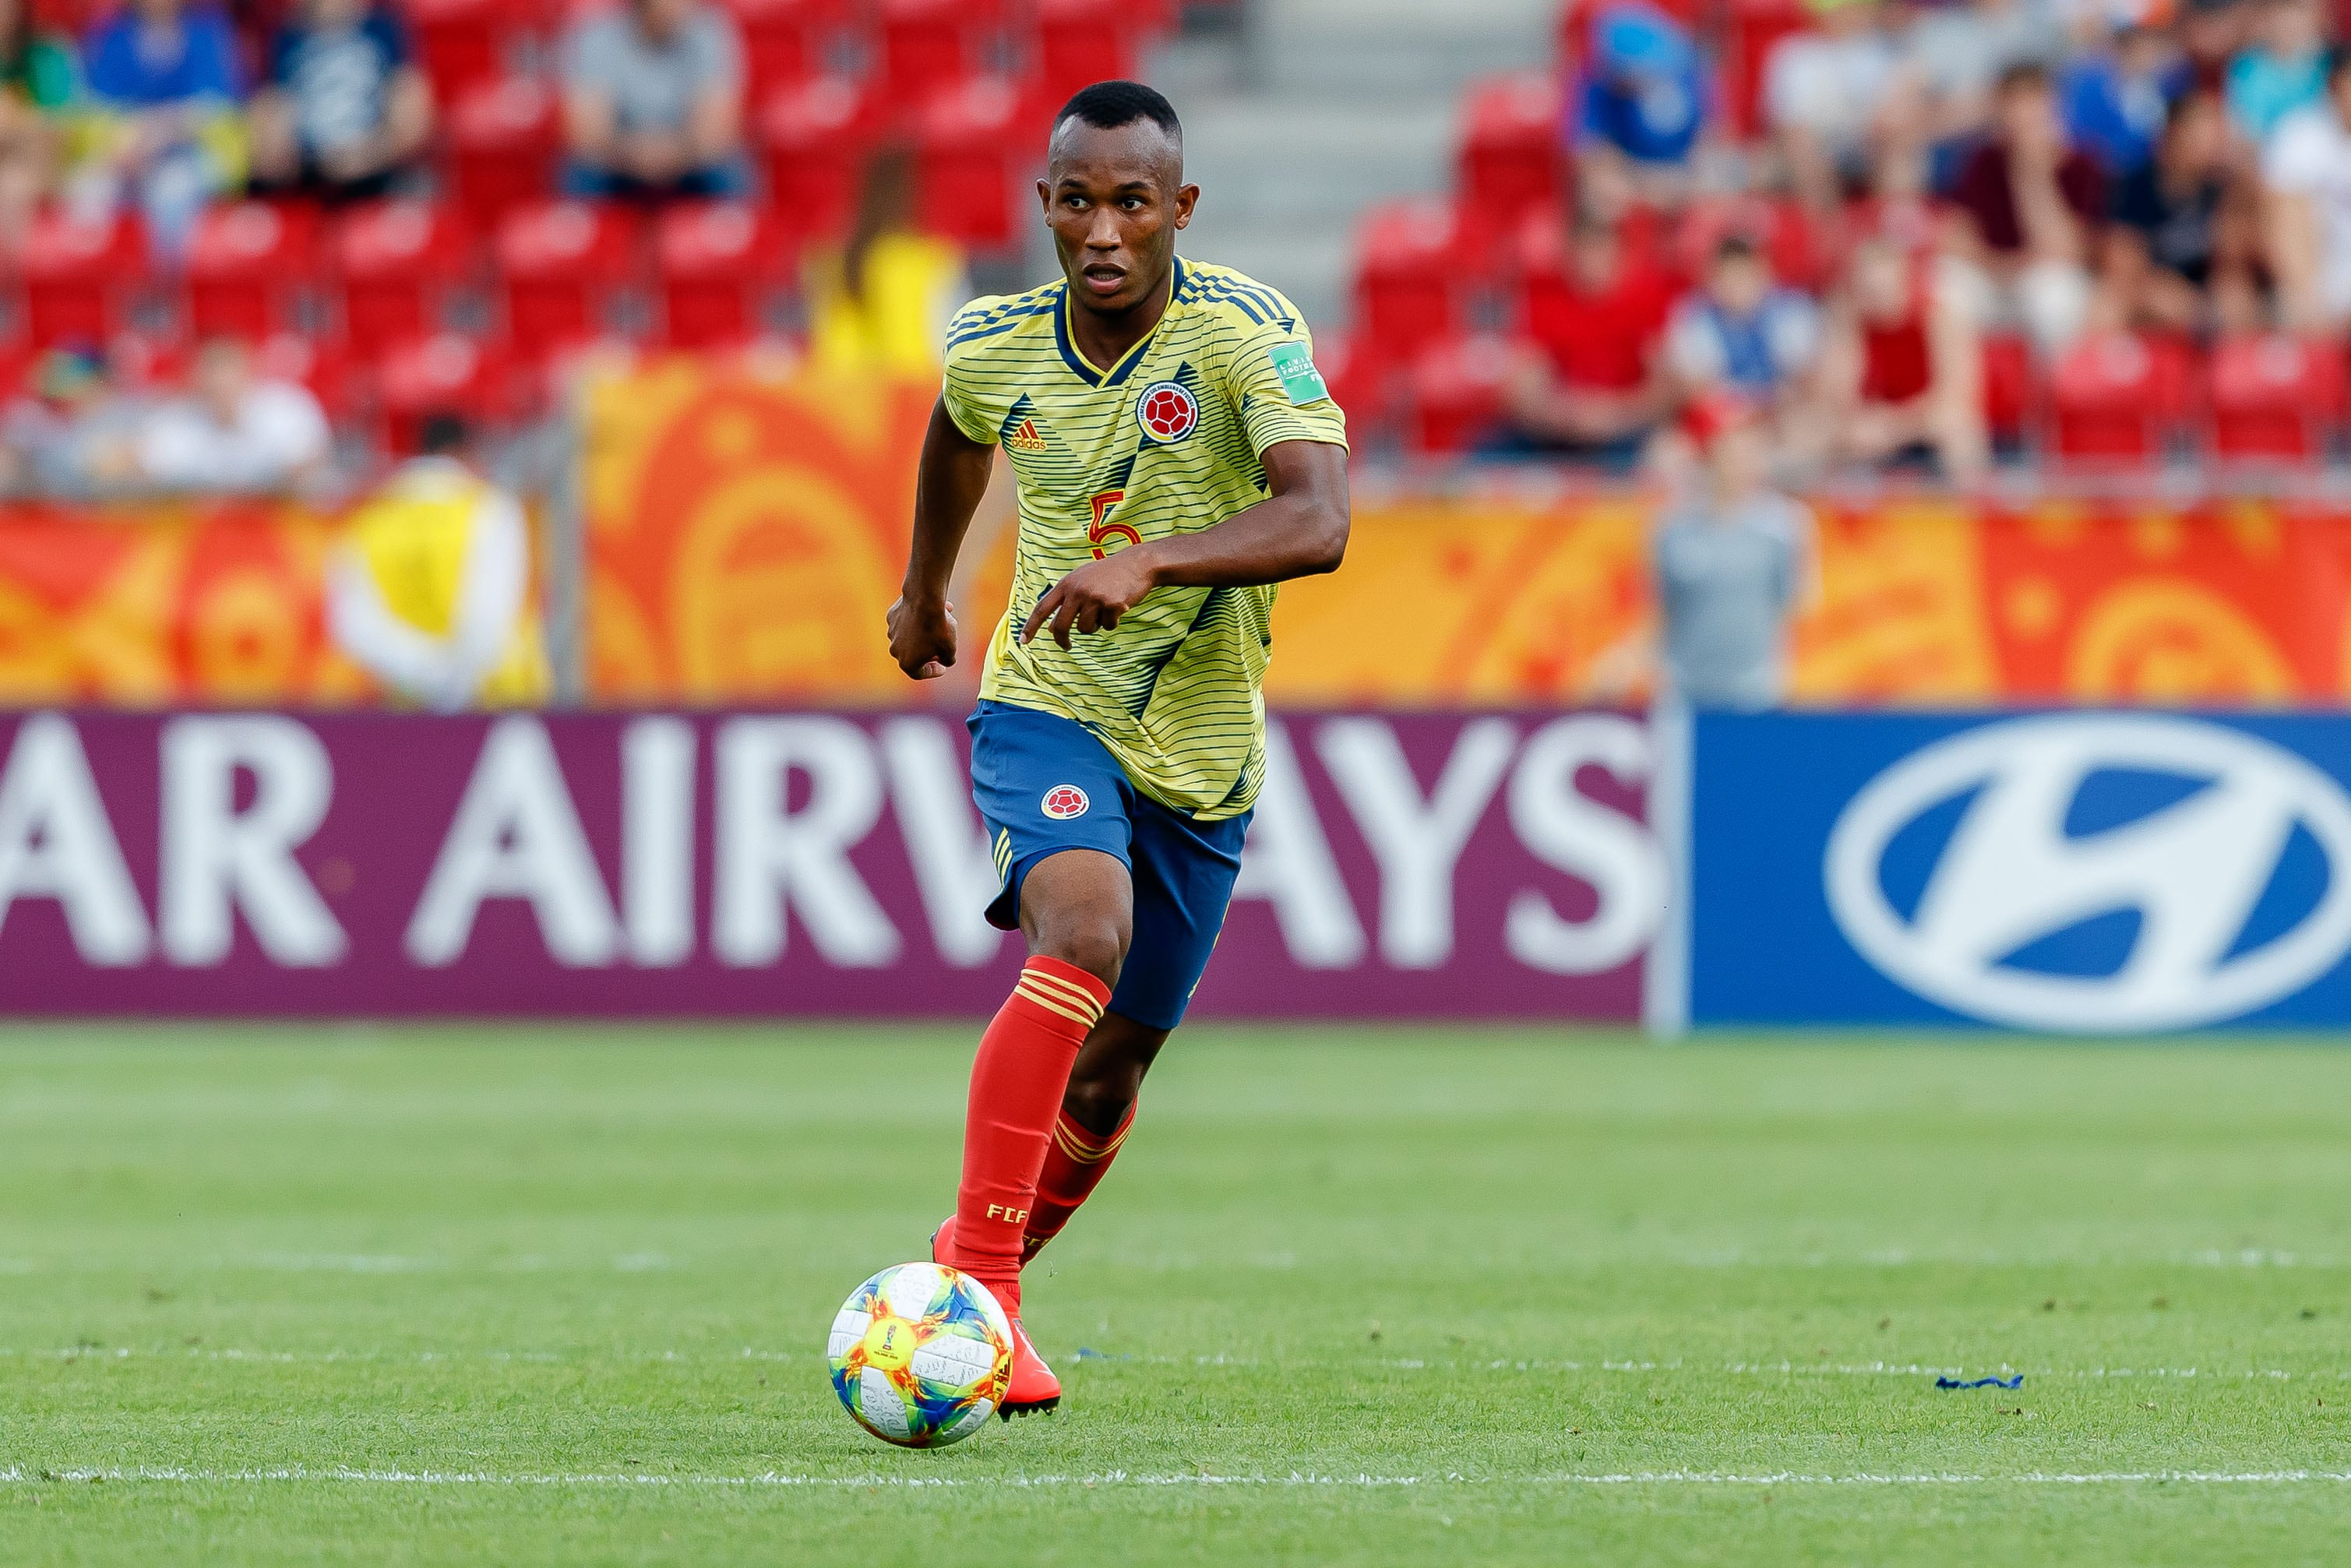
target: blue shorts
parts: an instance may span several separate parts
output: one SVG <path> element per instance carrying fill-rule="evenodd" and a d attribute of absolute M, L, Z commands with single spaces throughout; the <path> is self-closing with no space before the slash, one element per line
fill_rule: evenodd
<path fill-rule="evenodd" d="M 1221 930 L 1238 867 L 1249 814 L 1206 823 L 1159 804 L 1137 791 L 1113 754 L 1084 726 L 1061 716 L 992 701 L 981 701 L 971 716 L 973 789 L 1003 882 L 987 916 L 999 929 L 1018 929 L 1020 891 L 1028 871 L 1039 861 L 1060 851 L 1087 848 L 1114 856 L 1128 867 L 1133 881 L 1134 925 L 1131 946 L 1108 1009 L 1152 1029 L 1177 1028 Z"/>

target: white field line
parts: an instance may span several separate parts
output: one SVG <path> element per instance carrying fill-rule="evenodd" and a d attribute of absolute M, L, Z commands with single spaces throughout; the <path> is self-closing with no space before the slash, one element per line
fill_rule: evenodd
<path fill-rule="evenodd" d="M 89 1482 L 226 1485 L 266 1483 L 324 1483 L 384 1486 L 591 1489 L 835 1489 L 927 1488 L 991 1490 L 1196 1487 L 1387 1489 L 1497 1486 L 1577 1487 L 2066 1487 L 2115 1485 L 2267 1486 L 2351 1483 L 2351 1472 L 2301 1469 L 2245 1471 L 2151 1470 L 2096 1472 L 1864 1472 L 1845 1473 L 1691 1471 L 1559 1472 L 1520 1478 L 1492 1478 L 1459 1474 L 1385 1476 L 1364 1474 L 1220 1475 L 1204 1472 L 1154 1474 L 1113 1470 L 1091 1474 L 986 1477 L 827 1476 L 772 1472 L 740 1476 L 625 1472 L 517 1473 L 299 1467 L 220 1470 L 160 1467 L 41 1469 L 0 1469 L 0 1484 Z"/>
<path fill-rule="evenodd" d="M 1663 1374 L 1743 1376 L 1961 1377 L 2022 1373 L 2031 1380 L 2142 1379 L 2337 1383 L 2351 1380 L 2351 1370 L 2146 1366 L 2021 1368 L 2006 1363 L 1993 1368 L 1897 1362 L 1841 1363 L 1792 1361 L 1580 1360 L 1562 1359 L 1388 1358 L 1364 1365 L 1404 1371 L 1545 1373 Z M 225 1347 L 144 1347 L 82 1345 L 53 1348 L 0 1347 L 0 1359 L 76 1361 L 176 1360 L 275 1364 L 423 1364 L 469 1363 L 578 1365 L 599 1361 L 622 1365 L 643 1364 L 816 1363 L 817 1354 L 747 1347 L 729 1353 L 660 1351 L 393 1351 L 373 1350 L 268 1351 Z M 1102 1362 L 1205 1367 L 1268 1365 L 1290 1370 L 1354 1370 L 1359 1364 L 1294 1359 L 1270 1361 L 1225 1355 L 1098 1355 L 1069 1356 L 1072 1364 Z"/>

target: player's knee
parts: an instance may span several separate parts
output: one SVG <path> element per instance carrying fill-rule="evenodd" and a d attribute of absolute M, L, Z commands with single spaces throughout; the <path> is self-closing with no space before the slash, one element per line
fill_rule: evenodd
<path fill-rule="evenodd" d="M 1099 978 L 1105 986 L 1114 986 L 1123 963 L 1131 933 L 1123 923 L 1108 915 L 1085 914 L 1057 920 L 1039 931 L 1035 952 L 1076 967 Z"/>

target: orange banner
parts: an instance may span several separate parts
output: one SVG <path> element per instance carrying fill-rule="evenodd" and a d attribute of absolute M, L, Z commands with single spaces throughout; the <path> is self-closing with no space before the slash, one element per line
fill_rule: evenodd
<path fill-rule="evenodd" d="M 14 706 L 82 703 L 129 706 L 299 703 L 333 706 L 363 699 L 371 692 L 366 677 L 332 648 L 324 632 L 320 584 L 333 523 L 299 508 L 262 506 L 162 506 L 74 508 L 17 506 L 0 507 L 0 703 Z"/>
<path fill-rule="evenodd" d="M 1795 632 L 1795 690 L 1802 702 L 1972 705 L 2003 701 L 2199 703 L 2335 702 L 2351 694 L 2351 646 L 2344 632 L 2351 570 L 2351 512 L 2232 501 L 2183 507 L 2051 500 L 2016 510 L 1923 497 L 1818 507 L 1821 593 Z M 603 701 L 911 703 L 954 696 L 956 688 L 912 689 L 883 656 L 881 622 L 902 571 L 916 457 L 933 395 L 929 386 L 781 380 L 677 361 L 594 389 L 587 425 L 589 692 Z M 1635 495 L 1537 497 L 1499 489 L 1454 497 L 1360 497 L 1346 568 L 1284 589 L 1268 696 L 1290 704 L 1509 705 L 1635 697 L 1645 692 L 1651 616 L 1646 544 L 1655 503 Z M 975 651 L 1003 609 L 1008 575 L 1004 530 L 977 529 L 986 565 L 960 594 L 964 634 Z"/>

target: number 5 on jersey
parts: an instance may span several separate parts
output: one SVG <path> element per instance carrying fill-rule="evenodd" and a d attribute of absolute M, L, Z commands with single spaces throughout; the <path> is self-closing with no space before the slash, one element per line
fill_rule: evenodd
<path fill-rule="evenodd" d="M 1091 498 L 1092 519 L 1088 535 L 1094 559 L 1103 559 L 1109 552 L 1106 541 L 1116 538 L 1129 545 L 1139 545 L 1142 541 L 1138 531 L 1126 524 L 1107 522 L 1108 514 L 1124 498 L 1124 490 L 1112 490 L 1096 495 Z"/>

